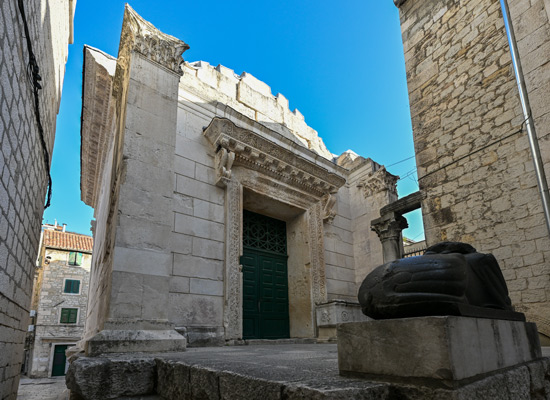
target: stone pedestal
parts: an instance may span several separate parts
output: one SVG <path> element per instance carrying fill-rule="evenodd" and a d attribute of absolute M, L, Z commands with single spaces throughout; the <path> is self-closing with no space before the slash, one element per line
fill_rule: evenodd
<path fill-rule="evenodd" d="M 448 316 L 443 317 L 427 317 L 372 321 L 342 324 L 338 326 L 338 362 L 341 375 L 361 375 L 375 380 L 415 382 L 433 384 L 449 387 L 456 387 L 499 370 L 541 358 L 541 350 L 535 324 L 516 321 L 497 320 Z"/>
<path fill-rule="evenodd" d="M 322 304 L 316 306 L 316 320 L 318 331 L 318 338 L 321 340 L 329 340 L 337 338 L 337 325 L 343 323 L 366 321 L 370 319 L 362 313 L 360 304 L 339 300 L 332 301 Z"/>

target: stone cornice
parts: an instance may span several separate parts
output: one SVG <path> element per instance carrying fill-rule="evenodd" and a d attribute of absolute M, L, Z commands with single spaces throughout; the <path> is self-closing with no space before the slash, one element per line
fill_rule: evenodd
<path fill-rule="evenodd" d="M 124 58 L 132 51 L 138 52 L 146 58 L 161 65 L 166 68 L 180 75 L 182 74 L 181 64 L 183 63 L 182 55 L 189 47 L 186 43 L 172 36 L 166 34 L 160 31 L 134 11 L 127 3 L 125 9 L 119 52 L 119 60 L 124 61 Z"/>
<path fill-rule="evenodd" d="M 99 188 L 98 184 L 103 170 L 105 156 L 113 133 L 114 109 L 114 101 L 111 96 L 111 91 L 116 59 L 96 49 L 85 46 L 84 51 L 81 127 L 81 177 L 80 181 L 81 193 L 81 198 L 84 203 L 95 208 L 97 200 Z"/>
<path fill-rule="evenodd" d="M 404 4 L 407 0 L 394 0 L 394 2 L 395 6 L 399 8 L 400 6 Z"/>
<path fill-rule="evenodd" d="M 358 187 L 362 187 L 365 198 L 367 198 L 376 194 L 387 191 L 392 194 L 397 195 L 397 191 L 396 184 L 399 178 L 399 177 L 392 174 L 386 171 L 385 167 L 382 167 L 377 170 L 370 172 L 367 177 L 360 181 L 357 185 Z"/>
<path fill-rule="evenodd" d="M 230 168 L 232 164 L 241 165 L 249 169 L 261 172 L 288 185 L 300 188 L 319 198 L 327 194 L 336 192 L 339 188 L 345 184 L 346 180 L 342 175 L 335 173 L 339 170 L 336 165 L 333 172 L 324 167 L 307 159 L 305 154 L 300 155 L 300 151 L 310 151 L 296 147 L 291 150 L 250 130 L 241 128 L 228 119 L 215 117 L 204 131 L 205 136 L 220 155 L 216 157 L 217 161 L 218 182 L 223 184 L 223 180 L 231 178 Z"/>

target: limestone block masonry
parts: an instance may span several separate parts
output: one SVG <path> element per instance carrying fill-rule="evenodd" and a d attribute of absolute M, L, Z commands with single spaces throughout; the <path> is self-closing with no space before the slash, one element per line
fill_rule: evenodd
<path fill-rule="evenodd" d="M 339 369 L 341 374 L 362 375 L 376 380 L 404 382 L 424 382 L 437 386 L 454 388 L 472 382 L 472 377 L 478 379 L 490 373 L 536 360 L 541 358 L 541 349 L 535 324 L 515 321 L 446 316 L 396 319 L 349 323 L 338 325 L 338 351 Z"/>
<path fill-rule="evenodd" d="M 422 205 L 426 235 L 428 245 L 446 240 L 470 243 L 480 251 L 494 254 L 502 268 L 516 310 L 524 312 L 529 320 L 536 322 L 540 332 L 550 337 L 548 313 L 550 302 L 550 238 L 546 228 L 525 129 L 499 0 L 434 1 L 424 0 L 399 1 L 413 131 L 420 189 L 426 197 Z M 550 42 L 550 26 L 548 22 L 548 1 L 510 1 L 522 63 L 525 71 L 546 170 L 550 167 L 549 134 L 549 102 L 550 76 L 548 58 Z"/>
<path fill-rule="evenodd" d="M 0 7 L 0 223 L 0 349 L 0 399 L 15 399 L 17 391 L 23 353 L 24 340 L 27 327 L 35 261 L 39 243 L 40 230 L 47 184 L 46 168 L 36 122 L 32 93 L 27 71 L 29 57 L 22 19 L 16 0 L 5 0 Z M 45 136 L 46 149 L 51 157 L 54 140 L 56 123 L 68 50 L 68 44 L 72 42 L 72 26 L 75 0 L 40 0 L 36 1 L 23 1 L 32 45 L 40 70 L 42 88 L 39 92 L 40 114 Z"/>
<path fill-rule="evenodd" d="M 243 339 L 243 217 L 245 210 L 283 221 L 286 227 L 286 253 L 289 337 L 312 339 L 319 335 L 315 309 L 329 302 L 355 302 L 358 285 L 370 270 L 382 263 L 382 245 L 369 225 L 382 207 L 397 199 L 396 178 L 380 164 L 348 151 L 337 158 L 329 152 L 315 130 L 309 127 L 298 110 L 290 111 L 285 96 L 272 94 L 270 87 L 246 72 L 239 75 L 221 65 L 214 67 L 204 62 L 184 63 L 180 56 L 188 45 L 157 30 L 127 6 L 117 59 L 93 48 L 85 48 L 82 135 L 82 199 L 95 209 L 94 244 L 87 325 L 81 347 L 91 356 L 102 352 L 175 350 L 183 334 L 191 346 L 216 345 Z M 360 318 L 355 312 L 348 315 L 354 320 Z"/>
<path fill-rule="evenodd" d="M 38 269 L 38 274 L 33 292 L 32 308 L 36 313 L 34 331 L 28 334 L 32 341 L 28 361 L 27 374 L 31 377 L 51 377 L 53 370 L 53 356 L 56 345 L 68 345 L 73 346 L 81 339 L 84 328 L 88 296 L 89 275 L 91 262 L 91 249 L 86 249 L 87 253 L 82 253 L 82 261 L 80 265 L 68 265 L 70 251 L 83 251 L 83 249 L 70 249 L 46 248 L 40 258 L 41 264 Z M 60 323 L 62 308 L 70 308 L 78 310 L 75 321 L 71 323 Z M 65 283 L 67 279 L 75 280 L 79 282 L 78 292 L 66 293 L 65 288 Z M 64 235 L 76 235 L 71 233 L 59 232 Z"/>

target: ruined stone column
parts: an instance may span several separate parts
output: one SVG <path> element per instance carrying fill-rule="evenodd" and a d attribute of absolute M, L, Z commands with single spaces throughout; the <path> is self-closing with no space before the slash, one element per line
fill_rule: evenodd
<path fill-rule="evenodd" d="M 381 241 L 383 248 L 383 259 L 385 264 L 386 263 L 403 257 L 402 230 L 408 227 L 407 219 L 402 216 L 394 213 L 391 213 L 372 221 L 371 226 L 373 231 L 377 233 Z"/>

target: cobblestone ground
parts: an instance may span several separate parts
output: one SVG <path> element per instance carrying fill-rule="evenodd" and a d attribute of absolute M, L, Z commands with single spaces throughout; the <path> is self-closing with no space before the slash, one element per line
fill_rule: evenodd
<path fill-rule="evenodd" d="M 17 400 L 69 400 L 68 391 L 65 385 L 65 377 L 45 378 L 33 379 L 22 377 L 19 384 Z"/>

